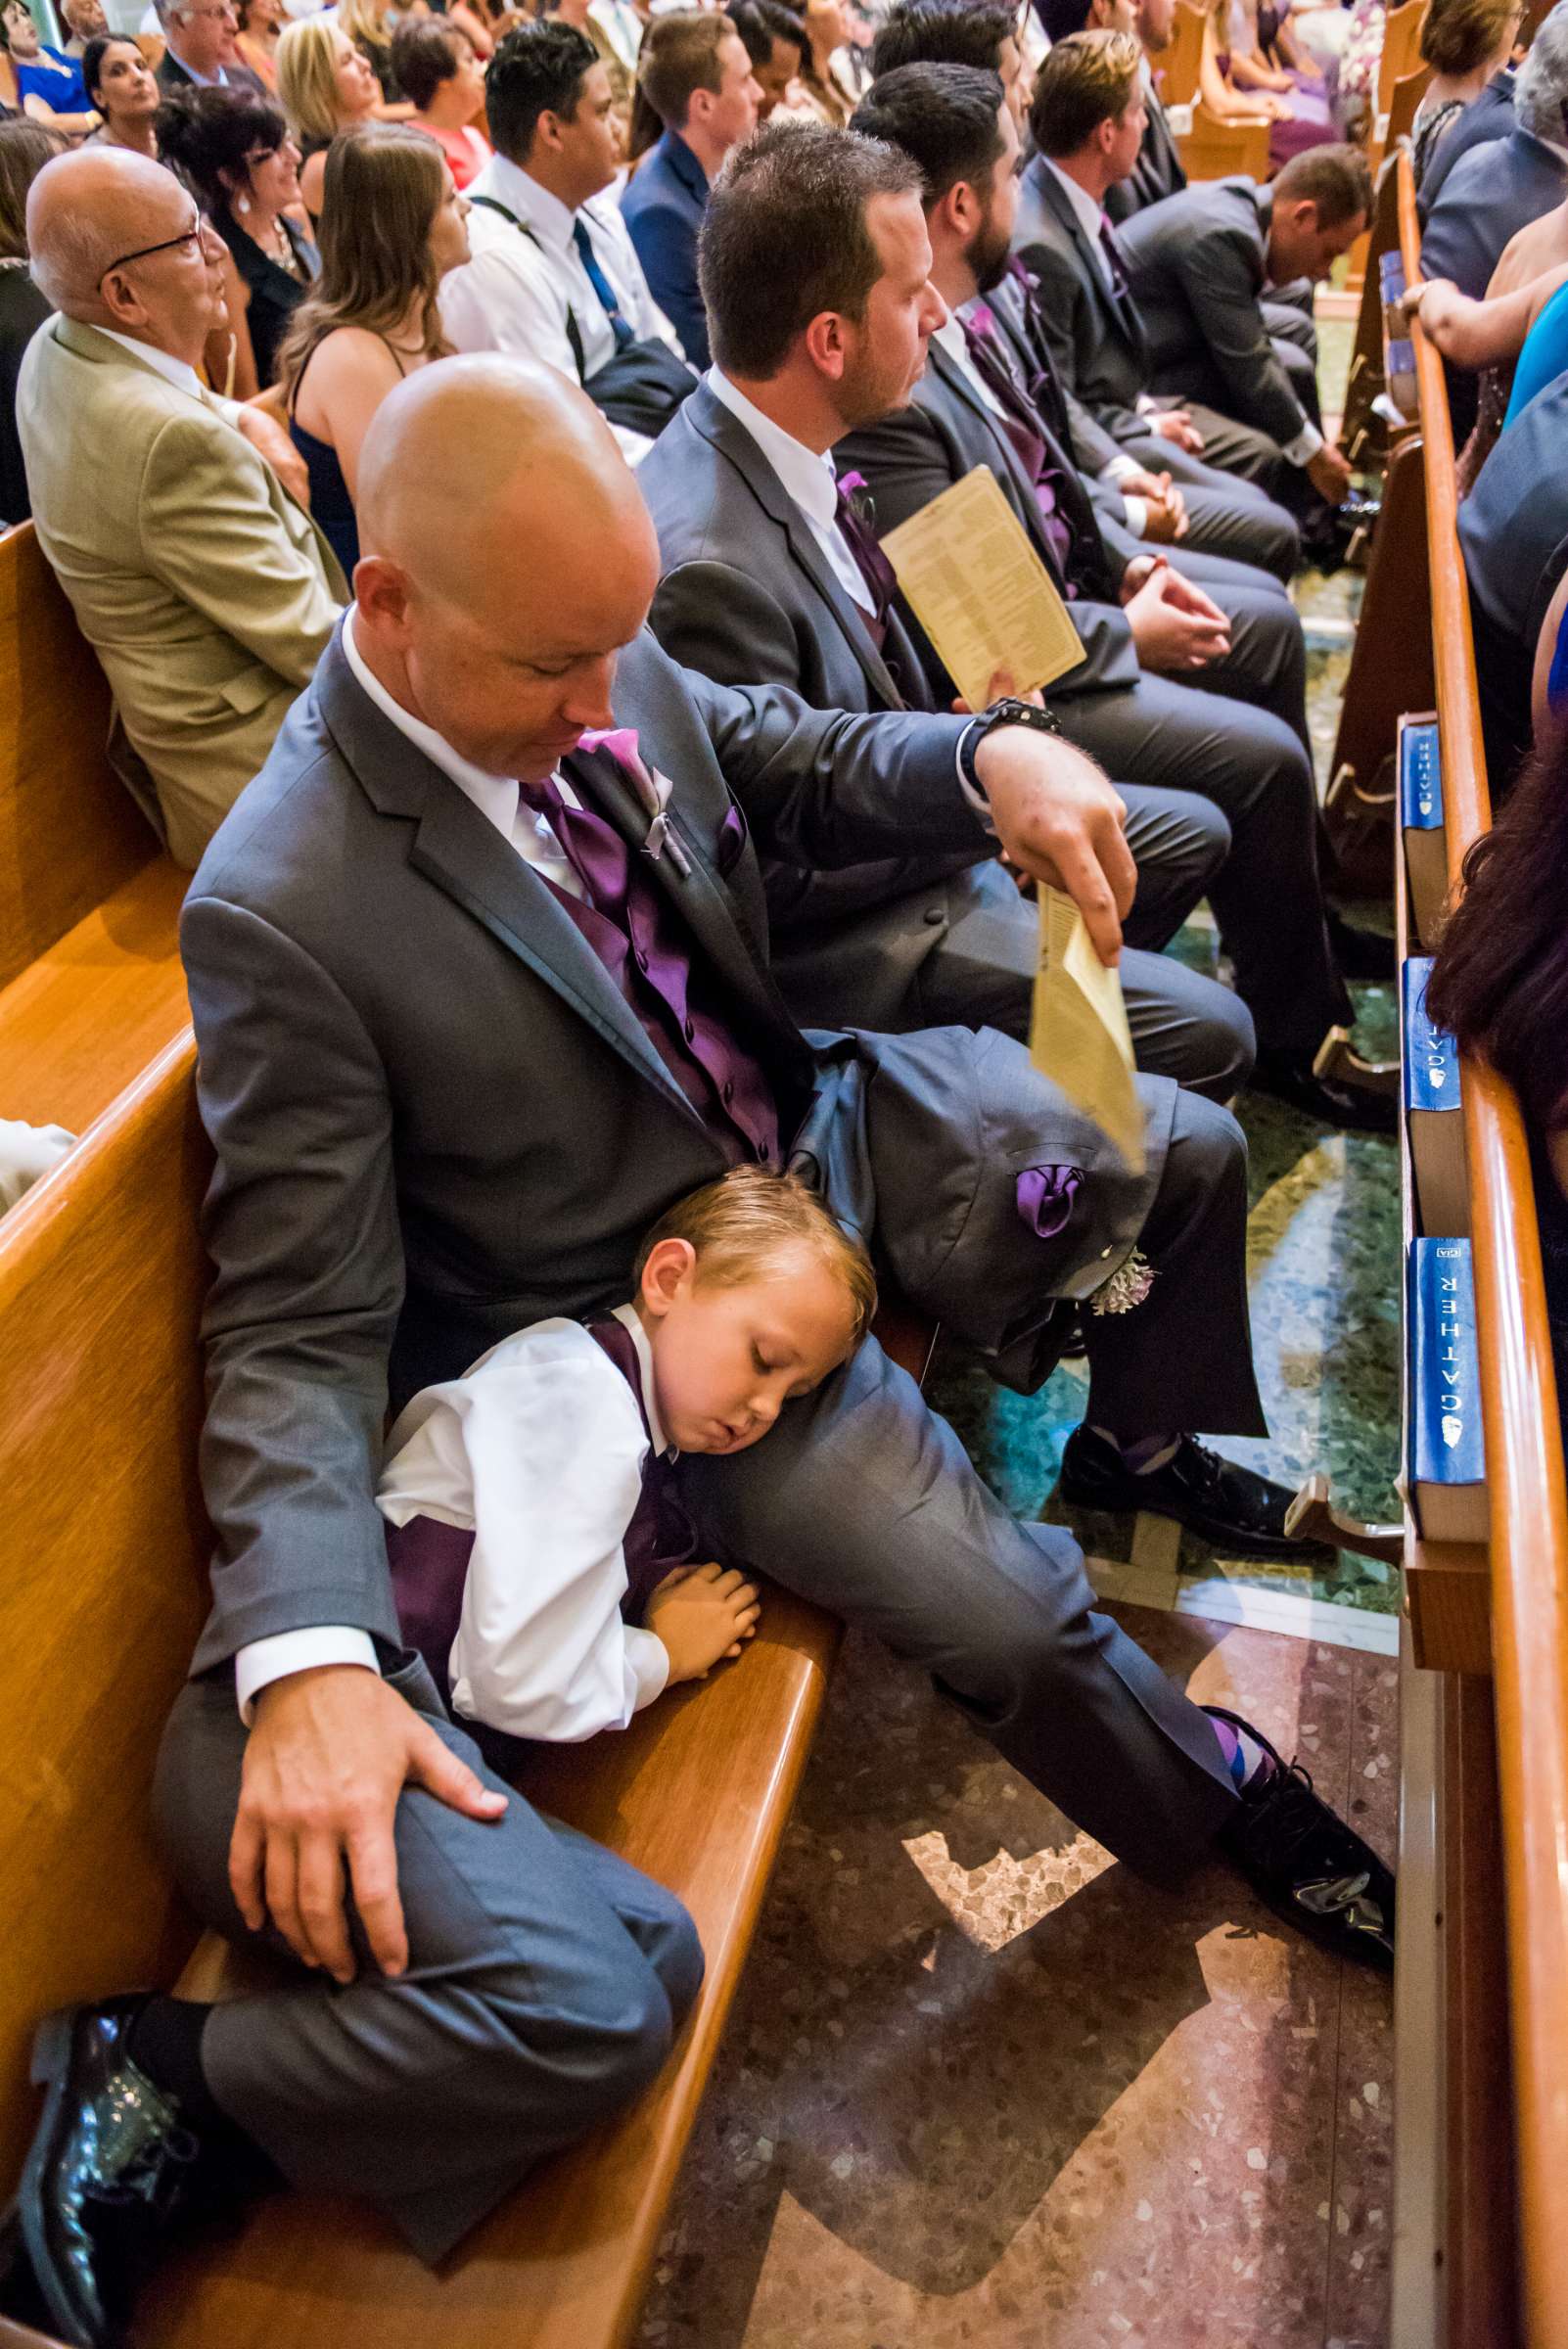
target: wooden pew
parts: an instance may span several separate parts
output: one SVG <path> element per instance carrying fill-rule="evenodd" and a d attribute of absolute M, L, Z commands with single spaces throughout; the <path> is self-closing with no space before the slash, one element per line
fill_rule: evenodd
<path fill-rule="evenodd" d="M 1268 124 L 1262 120 L 1247 122 L 1224 121 L 1200 103 L 1194 108 L 1191 129 L 1176 139 L 1181 161 L 1189 180 L 1207 180 L 1244 174 L 1262 182 L 1269 177 Z"/>
<path fill-rule="evenodd" d="M 1562 2349 L 1568 2330 L 1568 1494 L 1528 1145 L 1516 1096 L 1493 1070 L 1464 1063 L 1464 1109 L 1490 1515 L 1491 1642 L 1496 1712 L 1495 1783 L 1490 1783 L 1485 1717 L 1459 1721 L 1445 1785 L 1456 1867 L 1473 1881 L 1464 1922 L 1467 1955 L 1453 1998 L 1447 2066 L 1450 2166 L 1447 2286 L 1450 2341 L 1482 2349 Z M 1431 612 L 1451 880 L 1457 886 L 1464 852 L 1490 822 L 1467 586 L 1457 537 L 1454 453 L 1441 358 L 1416 328 L 1414 338 L 1428 498 Z M 1400 224 L 1407 270 L 1414 275 L 1420 247 L 1408 155 L 1400 158 Z M 1502 1995 L 1504 1963 L 1512 2071 L 1489 2052 L 1488 2014 Z M 1486 1872 L 1490 1846 L 1499 1848 L 1506 1935 Z M 1518 2272 L 1499 2272 L 1499 2242 L 1517 2213 Z"/>
<path fill-rule="evenodd" d="M 1201 7 L 1189 5 L 1189 0 L 1176 0 L 1171 39 L 1154 69 L 1165 109 L 1190 108 L 1197 102 L 1206 13 Z"/>
<path fill-rule="evenodd" d="M 188 1009 L 176 943 L 176 921 L 188 878 L 167 857 L 105 756 L 111 704 L 102 671 L 44 558 L 30 524 L 0 537 L 0 1115 L 82 1129 L 186 1024 Z"/>
<path fill-rule="evenodd" d="M 194 1044 L 185 1030 L 52 1174 L 0 1222 L 0 1478 L 9 1516 L 0 1684 L 12 1765 L 0 1782 L 0 1866 L 13 1903 L 0 1964 L 0 2196 L 9 2192 L 36 2111 L 25 2070 L 32 2022 L 54 2004 L 177 1978 L 208 1996 L 234 1988 L 243 1970 L 199 1931 L 172 1891 L 148 1826 L 148 1790 L 157 1741 L 205 1610 L 207 1536 L 194 1468 L 203 1388 L 197 1327 L 208 1272 L 196 1221 L 210 1160 L 194 1108 Z M 149 2296 L 137 2336 L 152 2349 L 339 2349 L 345 2337 L 410 2349 L 608 2349 L 631 2336 L 671 2188 L 734 1992 L 825 1690 L 840 1630 L 826 1614 L 773 1589 L 756 1642 L 738 1667 L 661 1701 L 623 1734 L 542 1757 L 522 1781 L 527 1793 L 677 1890 L 698 1921 L 709 1970 L 698 2007 L 665 2074 L 623 2121 L 538 2172 L 436 2277 L 365 2210 L 278 2198 L 167 2270 Z M 897 1358 L 919 1376 L 932 1333 L 910 1316 L 877 1325 Z"/>
<path fill-rule="evenodd" d="M 1385 325 L 1379 263 L 1383 255 L 1399 246 L 1398 175 L 1390 164 L 1376 175 L 1372 217 L 1364 244 L 1363 276 L 1339 440 L 1353 466 L 1364 471 L 1386 460 L 1389 449 L 1389 426 L 1373 412 L 1373 404 L 1388 387 L 1385 359 Z"/>

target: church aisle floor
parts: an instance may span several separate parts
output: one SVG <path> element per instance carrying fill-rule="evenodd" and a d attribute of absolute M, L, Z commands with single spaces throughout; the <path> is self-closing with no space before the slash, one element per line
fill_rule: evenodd
<path fill-rule="evenodd" d="M 987 1748 L 914 1673 L 858 1636 L 848 1644 L 664 2243 L 637 2349 L 1385 2349 L 1393 2007 L 1388 1984 L 1287 1934 L 1222 1865 L 1204 1869 L 1178 1897 L 1143 1888 Z M 1124 1608 L 1121 1620 L 1197 1697 L 1250 1712 L 1384 1851 L 1396 1847 L 1396 1667 L 1386 1657 L 1187 1616 Z"/>

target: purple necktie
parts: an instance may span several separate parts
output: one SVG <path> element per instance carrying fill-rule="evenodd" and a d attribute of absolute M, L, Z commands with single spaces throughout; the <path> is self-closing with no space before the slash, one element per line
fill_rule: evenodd
<path fill-rule="evenodd" d="M 1108 265 L 1113 298 L 1120 303 L 1130 297 L 1130 287 L 1123 253 L 1108 215 L 1101 212 L 1099 238 Z"/>
<path fill-rule="evenodd" d="M 887 641 L 898 585 L 896 575 L 863 509 L 854 501 L 868 488 L 864 475 L 852 471 L 836 483 L 836 525 L 872 598 L 873 610 L 859 614 L 904 703 L 919 702 L 924 697 L 911 695 L 900 658 L 887 653 Z"/>
<path fill-rule="evenodd" d="M 665 1066 L 732 1165 L 751 1160 L 777 1164 L 779 1153 L 777 1107 L 762 1067 L 702 1000 L 703 989 L 693 984 L 690 947 L 678 916 L 611 824 L 588 806 L 569 806 L 551 778 L 538 785 L 520 785 L 522 798 L 548 821 L 585 893 L 582 900 L 545 881 L 627 1003 Z M 592 760 L 612 757 L 624 771 L 626 751 L 607 742 L 574 754 L 565 770 L 584 804 L 592 791 Z"/>
<path fill-rule="evenodd" d="M 1002 409 L 1001 426 L 1034 486 L 1042 527 L 1058 573 L 1058 583 L 1069 601 L 1079 593 L 1073 576 L 1077 566 L 1074 530 L 1063 507 L 1064 474 L 1051 460 L 1048 443 L 1038 417 L 1000 349 L 992 313 L 982 303 L 971 316 L 960 320 L 974 368 Z"/>

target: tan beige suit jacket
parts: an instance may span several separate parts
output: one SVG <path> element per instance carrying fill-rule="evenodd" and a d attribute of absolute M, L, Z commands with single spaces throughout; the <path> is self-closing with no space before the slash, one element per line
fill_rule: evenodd
<path fill-rule="evenodd" d="M 265 760 L 284 715 L 313 670 L 348 589 L 325 538 L 232 422 L 230 403 L 184 390 L 94 327 L 58 315 L 36 333 L 22 367 L 16 409 L 40 542 L 106 671 L 129 744 L 149 771 L 171 854 L 193 868 L 222 816 Z"/>

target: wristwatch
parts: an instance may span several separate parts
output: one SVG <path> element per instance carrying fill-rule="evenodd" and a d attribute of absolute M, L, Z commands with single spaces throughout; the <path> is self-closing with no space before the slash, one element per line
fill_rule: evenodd
<path fill-rule="evenodd" d="M 958 750 L 960 766 L 966 782 L 981 799 L 985 798 L 984 788 L 976 772 L 975 758 L 980 742 L 997 726 L 1019 724 L 1038 732 L 1061 738 L 1062 729 L 1056 716 L 1046 708 L 1009 696 L 1000 699 L 973 718 L 960 739 Z"/>

